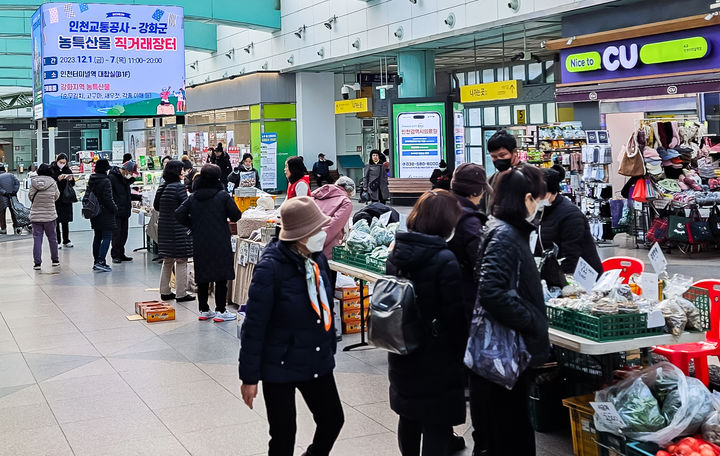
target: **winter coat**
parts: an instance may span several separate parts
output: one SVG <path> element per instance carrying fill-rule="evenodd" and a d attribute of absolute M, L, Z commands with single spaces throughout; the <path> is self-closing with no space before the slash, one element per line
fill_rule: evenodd
<path fill-rule="evenodd" d="M 305 271 L 304 258 L 291 249 L 291 245 L 275 238 L 263 250 L 261 259 L 255 267 L 250 286 L 245 319 L 243 323 L 239 361 L 239 376 L 244 384 L 257 384 L 259 380 L 275 383 L 304 382 L 332 372 L 335 366 L 336 339 L 334 322 L 329 331 L 324 330 L 323 319 L 313 310 L 308 295 Z M 322 253 L 315 253 L 312 257 L 319 267 L 331 309 L 333 288 L 330 282 L 328 262 Z"/>
<path fill-rule="evenodd" d="M 319 175 L 323 177 L 329 177 L 329 168 L 333 166 L 335 162 L 328 160 L 320 161 L 315 162 L 312 169 L 312 173 L 315 178 Z"/>
<path fill-rule="evenodd" d="M 134 181 L 134 179 L 126 179 L 120 171 L 119 167 L 112 167 L 108 173 L 108 176 L 112 185 L 113 198 L 117 207 L 117 218 L 130 218 L 132 211 L 132 200 L 142 201 L 142 196 L 138 194 L 132 194 L 131 189 L 131 185 Z"/>
<path fill-rule="evenodd" d="M 192 193 L 194 190 L 193 185 L 195 176 L 199 173 L 199 171 L 193 168 L 188 171 L 185 175 L 184 180 L 184 184 L 189 192 Z"/>
<path fill-rule="evenodd" d="M 430 182 L 432 183 L 432 189 L 441 189 L 450 190 L 450 184 L 452 176 L 452 171 L 448 169 L 442 170 L 438 168 L 433 171 L 430 178 Z"/>
<path fill-rule="evenodd" d="M 196 186 L 195 192 L 182 203 L 175 212 L 177 220 L 184 226 L 192 230 L 194 269 L 196 283 L 205 283 L 235 279 L 234 258 L 231 243 L 231 236 L 228 219 L 234 222 L 240 219 L 241 214 L 234 200 L 220 185 L 211 188 L 200 186 Z"/>
<path fill-rule="evenodd" d="M 159 248 L 158 253 L 161 257 L 168 258 L 189 258 L 193 256 L 193 248 L 192 239 L 187 228 L 178 221 L 175 215 L 177 209 L 188 197 L 187 191 L 185 185 L 178 181 L 169 184 L 165 183 L 158 188 L 153 204 L 155 210 L 159 212 L 158 223 L 158 240 Z"/>
<path fill-rule="evenodd" d="M 468 198 L 455 194 L 456 198 L 462 207 L 462 215 L 456 226 L 454 234 L 448 245 L 451 251 L 455 254 L 461 269 L 461 293 L 468 323 L 471 318 L 477 294 L 477 284 L 475 279 L 474 270 L 477 259 L 479 246 L 483 228 L 487 221 L 487 216 L 480 211 Z"/>
<path fill-rule="evenodd" d="M 364 176 L 361 186 L 363 190 L 368 192 L 372 201 L 387 201 L 389 197 L 388 180 L 387 175 L 382 163 L 375 164 L 371 163 L 364 167 Z"/>
<path fill-rule="evenodd" d="M 580 256 L 600 273 L 604 271 L 587 219 L 580 209 L 564 196 L 558 194 L 551 206 L 545 207 L 541 214 L 541 224 L 539 230 L 540 240 L 536 247 L 536 254 L 541 255 L 543 249 L 552 249 L 553 243 L 559 246 L 558 257 L 562 270 L 567 274 L 573 274 Z"/>
<path fill-rule="evenodd" d="M 57 219 L 57 213 L 55 207 L 55 201 L 59 198 L 60 194 L 57 184 L 51 176 L 33 176 L 31 180 L 29 195 L 32 205 L 31 204 L 30 218 L 31 222 L 50 222 Z"/>
<path fill-rule="evenodd" d="M 548 326 L 543 292 L 538 270 L 529 246 L 529 236 L 535 227 L 524 221 L 514 224 L 498 219 L 491 219 L 483 234 L 476 267 L 478 288 L 476 305 L 481 306 L 497 322 L 519 332 L 524 338 L 528 350 L 532 356 L 531 365 L 536 366 L 545 362 L 549 354 L 549 343 Z"/>
<path fill-rule="evenodd" d="M 366 220 L 370 225 L 373 218 L 378 218 L 386 212 L 391 212 L 388 223 L 394 223 L 399 222 L 400 218 L 399 213 L 394 209 L 379 202 L 375 202 L 365 206 L 353 215 L 352 222 L 353 224 L 362 219 Z"/>
<path fill-rule="evenodd" d="M 112 184 L 108 175 L 101 173 L 93 173 L 88 180 L 86 192 L 93 192 L 101 206 L 101 213 L 96 217 L 91 219 L 91 228 L 105 231 L 113 230 L 116 225 L 116 216 L 118 209 L 114 201 L 113 196 Z"/>
<path fill-rule="evenodd" d="M 239 185 L 241 173 L 253 173 L 254 175 L 255 183 L 254 187 L 259 189 L 261 188 L 261 184 L 259 172 L 255 168 L 251 168 L 251 170 L 246 170 L 241 167 L 236 167 L 233 171 L 228 177 L 228 181 L 234 184 L 237 189 Z"/>
<path fill-rule="evenodd" d="M 232 166 L 230 158 L 228 153 L 224 152 L 220 157 L 219 157 L 212 153 L 210 158 L 210 162 L 220 167 L 221 171 L 221 180 L 225 185 L 228 181 L 228 177 L 232 171 Z"/>
<path fill-rule="evenodd" d="M 443 239 L 437 236 L 413 232 L 397 233 L 394 247 L 389 255 L 386 268 L 388 274 L 409 278 L 413 282 L 416 296 L 416 303 L 425 323 L 427 338 L 418 350 L 408 355 L 389 354 L 390 407 L 398 414 L 416 421 L 450 426 L 465 423 L 464 372 L 463 357 L 467 339 L 467 325 L 460 296 L 460 269 L 459 264 Z"/>
<path fill-rule="evenodd" d="M 62 201 L 62 197 L 67 186 L 75 187 L 75 181 L 73 178 L 60 180 L 59 175 L 63 174 L 72 176 L 72 171 L 67 165 L 60 169 L 55 162 L 50 167 L 53 179 L 56 181 L 60 194 L 60 198 L 55 203 L 58 223 L 65 223 L 73 221 L 73 210 L 72 203 Z"/>
<path fill-rule="evenodd" d="M 353 211 L 353 205 L 344 188 L 333 184 L 328 184 L 319 188 L 312 192 L 312 196 L 321 211 L 332 219 L 323 228 L 327 235 L 323 252 L 327 258 L 332 258 L 332 249 L 341 243 L 345 232 L 346 227 Z"/>
<path fill-rule="evenodd" d="M 16 176 L 6 172 L 2 172 L 4 173 L 0 173 L 0 210 L 5 209 L 9 206 L 9 197 L 16 195 L 20 187 L 20 183 Z"/>

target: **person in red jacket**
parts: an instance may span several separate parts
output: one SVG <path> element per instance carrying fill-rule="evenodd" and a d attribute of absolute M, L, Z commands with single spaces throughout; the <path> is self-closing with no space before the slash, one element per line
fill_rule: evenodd
<path fill-rule="evenodd" d="M 311 196 L 309 177 L 303 159 L 297 156 L 287 158 L 285 164 L 284 173 L 288 180 L 287 199 L 290 199 L 296 196 Z"/>

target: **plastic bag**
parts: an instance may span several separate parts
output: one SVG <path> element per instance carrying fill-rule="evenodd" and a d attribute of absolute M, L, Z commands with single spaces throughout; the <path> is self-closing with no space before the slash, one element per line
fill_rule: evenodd
<path fill-rule="evenodd" d="M 696 433 L 705 421 L 706 417 L 711 414 L 713 410 L 710 393 L 703 383 L 699 380 L 692 377 L 687 377 L 688 392 L 687 399 L 688 405 L 696 410 L 692 417 L 692 419 L 681 435 L 690 435 Z M 674 388 L 666 397 L 662 407 L 662 415 L 670 422 L 673 420 L 676 414 L 680 409 L 682 405 L 680 391 Z"/>
<path fill-rule="evenodd" d="M 702 436 L 705 440 L 714 444 L 720 444 L 720 392 L 716 391 L 712 393 L 711 401 L 714 411 L 710 415 L 702 426 Z"/>
<path fill-rule="evenodd" d="M 661 446 L 665 446 L 671 443 L 673 439 L 683 434 L 693 422 L 694 418 L 701 410 L 702 404 L 690 399 L 690 388 L 687 377 L 675 366 L 667 362 L 663 362 L 649 367 L 631 376 L 615 385 L 597 392 L 595 398 L 597 402 L 613 402 L 618 410 L 623 406 L 622 399 L 629 398 L 628 394 L 620 396 L 621 392 L 626 391 L 640 379 L 657 396 L 659 391 L 666 391 L 668 396 L 676 390 L 680 405 L 675 410 L 671 421 L 661 428 L 653 430 L 618 429 L 609 427 L 596 415 L 595 420 L 596 429 L 603 432 L 610 432 L 617 435 L 623 435 L 629 439 L 646 442 L 651 442 Z M 644 400 L 638 405 L 653 413 L 653 417 L 639 418 L 653 428 L 657 418 L 654 412 L 660 413 L 660 407 L 655 397 L 652 398 L 655 403 L 655 409 L 652 408 L 652 402 L 645 396 L 645 392 L 636 386 L 636 389 Z M 633 420 L 633 425 L 641 424 L 641 421 L 635 421 L 636 414 L 632 413 L 628 415 L 628 420 Z M 668 386 L 674 383 L 677 387 L 668 391 Z"/>
<path fill-rule="evenodd" d="M 667 299 L 658 304 L 657 309 L 662 311 L 664 317 L 666 322 L 666 331 L 677 337 L 681 335 L 684 331 L 688 320 L 685 310 L 673 299 Z"/>
<path fill-rule="evenodd" d="M 676 297 L 675 302 L 685 311 L 687 318 L 687 323 L 686 327 L 692 329 L 701 331 L 704 329 L 703 326 L 702 318 L 699 311 L 695 305 L 691 302 L 681 297 Z"/>
<path fill-rule="evenodd" d="M 382 260 L 387 260 L 389 253 L 388 247 L 384 245 L 382 245 L 377 247 L 370 253 L 370 257 Z"/>
<path fill-rule="evenodd" d="M 371 252 L 377 245 L 375 239 L 369 232 L 359 231 L 352 231 L 349 236 L 346 242 L 346 248 L 353 253 L 362 253 Z"/>
<path fill-rule="evenodd" d="M 356 232 L 354 231 L 361 232 L 370 233 L 370 227 L 367 222 L 366 220 L 362 219 L 356 222 L 351 228 L 351 232 Z"/>
<path fill-rule="evenodd" d="M 376 241 L 376 245 L 380 245 L 389 246 L 393 241 L 395 237 L 394 233 L 390 231 L 385 227 L 379 224 L 375 225 L 371 229 L 370 234 L 374 237 Z"/>
<path fill-rule="evenodd" d="M 693 281 L 693 277 L 687 277 L 680 274 L 675 274 L 670 278 L 666 280 L 664 285 L 663 292 L 666 299 L 677 297 L 681 297 L 688 289 L 692 285 Z"/>
<path fill-rule="evenodd" d="M 623 433 L 634 432 L 654 432 L 664 428 L 667 424 L 666 418 L 662 415 L 657 401 L 648 387 L 644 382 L 642 378 L 636 378 L 632 384 L 626 389 L 619 391 L 617 395 L 611 400 L 614 404 L 620 416 L 626 425 L 623 429 Z"/>

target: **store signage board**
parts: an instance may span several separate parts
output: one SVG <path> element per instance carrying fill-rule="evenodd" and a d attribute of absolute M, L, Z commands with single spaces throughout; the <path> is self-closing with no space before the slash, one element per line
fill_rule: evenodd
<path fill-rule="evenodd" d="M 395 176 L 401 178 L 429 178 L 433 170 L 438 167 L 440 160 L 445 158 L 445 140 L 446 136 L 445 125 L 445 103 L 413 103 L 393 104 L 393 127 L 395 150 L 395 156 L 393 161 L 395 165 Z"/>
<path fill-rule="evenodd" d="M 666 270 L 668 262 L 661 248 L 657 242 L 653 244 L 653 245 L 649 251 L 648 256 L 652 266 L 656 273 L 659 274 Z"/>
<path fill-rule="evenodd" d="M 573 276 L 576 282 L 588 292 L 590 292 L 596 284 L 598 276 L 598 272 L 586 261 L 581 257 L 579 259 Z"/>
<path fill-rule="evenodd" d="M 504 81 L 471 85 L 463 86 L 460 89 L 462 103 L 468 103 L 490 101 L 511 99 L 515 99 L 519 97 L 521 82 L 517 80 Z"/>
<path fill-rule="evenodd" d="M 713 50 L 720 45 L 720 26 L 710 26 L 697 29 L 674 32 L 561 50 L 562 84 L 590 83 L 620 79 L 651 77 L 672 74 L 680 74 L 696 71 L 708 71 L 720 69 L 720 53 Z"/>
<path fill-rule="evenodd" d="M 369 98 L 359 98 L 357 99 L 343 100 L 335 102 L 335 115 L 343 114 L 360 113 L 365 113 L 370 111 L 369 106 Z"/>
<path fill-rule="evenodd" d="M 117 117 L 170 115 L 185 114 L 185 99 L 184 11 L 182 7 L 80 3 L 44 3 L 33 15 L 31 21 L 31 38 L 35 118 L 80 117 Z"/>
<path fill-rule="evenodd" d="M 261 133 L 261 155 L 260 159 L 261 167 L 260 175 L 261 181 L 261 187 L 264 189 L 273 189 L 277 188 L 277 154 L 278 138 L 277 133 Z"/>
<path fill-rule="evenodd" d="M 466 162 L 465 135 L 464 108 L 462 104 L 454 103 L 454 120 L 453 124 L 454 128 L 454 132 L 455 164 L 455 168 Z"/>

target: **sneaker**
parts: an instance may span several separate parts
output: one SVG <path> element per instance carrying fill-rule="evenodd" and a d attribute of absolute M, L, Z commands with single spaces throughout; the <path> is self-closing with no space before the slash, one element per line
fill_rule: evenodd
<path fill-rule="evenodd" d="M 41 264 L 39 263 L 35 263 L 33 267 L 34 270 L 40 270 L 41 268 Z"/>
<path fill-rule="evenodd" d="M 72 243 L 68 242 L 69 243 L 64 243 L 62 246 L 65 248 L 72 248 L 75 246 Z"/>
<path fill-rule="evenodd" d="M 62 249 L 62 245 L 58 245 L 58 250 L 61 250 Z"/>
<path fill-rule="evenodd" d="M 191 295 L 187 295 L 179 298 L 176 298 L 176 302 L 186 302 L 193 301 L 197 298 L 195 296 Z"/>
<path fill-rule="evenodd" d="M 93 266 L 93 270 L 101 272 L 112 272 L 112 271 L 111 267 L 106 264 L 102 263 L 97 263 Z"/>
<path fill-rule="evenodd" d="M 237 315 L 231 312 L 226 310 L 225 312 L 221 313 L 217 313 L 213 321 L 218 322 L 220 322 L 236 320 L 237 316 Z"/>
<path fill-rule="evenodd" d="M 133 259 L 134 258 L 123 255 L 123 256 L 119 258 L 121 261 L 126 262 L 133 261 Z"/>
<path fill-rule="evenodd" d="M 161 294 L 161 299 L 165 301 L 175 299 L 176 297 L 175 293 L 171 293 L 169 294 Z"/>
<path fill-rule="evenodd" d="M 215 311 L 206 311 L 204 312 L 200 312 L 199 317 L 198 315 L 198 320 L 204 321 L 214 319 L 217 315 Z"/>
<path fill-rule="evenodd" d="M 122 259 L 120 258 L 113 258 L 112 261 L 114 264 L 118 264 L 122 263 Z"/>
<path fill-rule="evenodd" d="M 59 267 L 60 265 L 60 264 L 59 260 L 56 260 L 52 262 L 52 266 L 55 267 Z"/>

